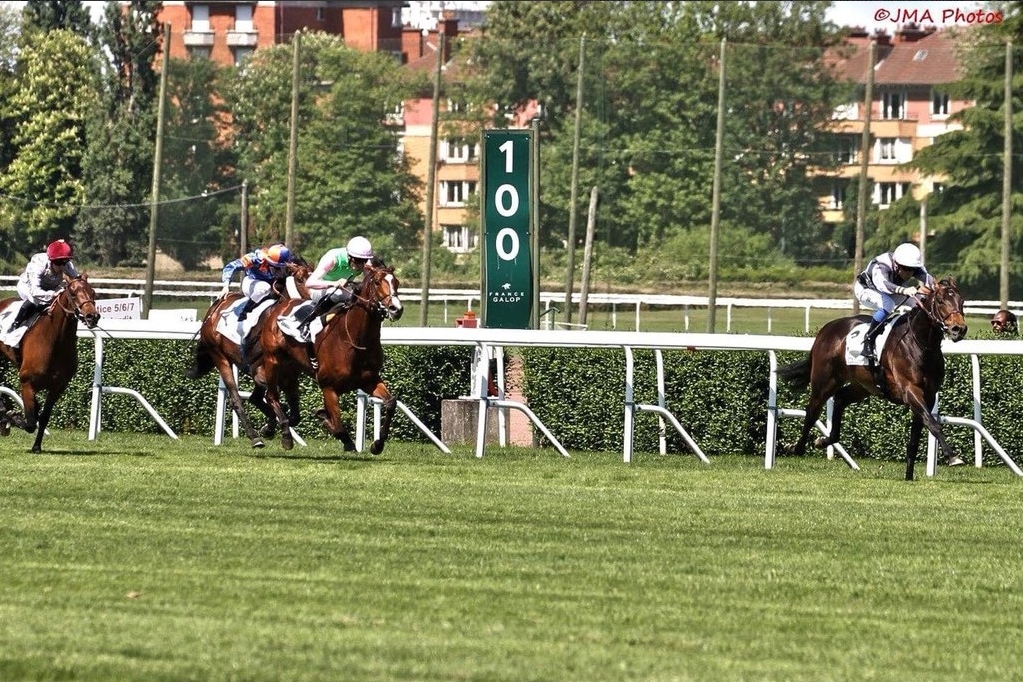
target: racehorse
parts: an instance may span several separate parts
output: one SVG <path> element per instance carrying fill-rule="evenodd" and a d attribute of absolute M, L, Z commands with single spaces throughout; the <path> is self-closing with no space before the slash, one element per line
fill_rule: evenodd
<path fill-rule="evenodd" d="M 912 309 L 895 321 L 879 358 L 878 382 L 869 367 L 846 364 L 846 335 L 857 325 L 871 320 L 867 315 L 844 317 L 825 324 L 817 334 L 809 356 L 778 370 L 779 377 L 799 389 L 810 387 L 810 396 L 799 440 L 786 449 L 792 454 L 804 455 L 810 431 L 828 400 L 834 396 L 832 425 L 829 437 L 815 440 L 815 446 L 826 447 L 839 442 L 842 417 L 845 407 L 877 394 L 893 403 L 908 406 L 912 413 L 907 450 L 906 481 L 914 480 L 914 465 L 924 424 L 938 442 L 949 466 L 962 465 L 964 461 L 952 452 L 932 411 L 945 374 L 945 361 L 941 349 L 942 339 L 947 336 L 954 342 L 962 340 L 967 332 L 963 309 L 963 298 L 953 278 L 949 277 L 938 281 L 930 292 L 914 301 Z"/>
<path fill-rule="evenodd" d="M 384 358 L 381 342 L 381 326 L 384 319 L 399 320 L 404 310 L 398 295 L 399 283 L 393 268 L 375 258 L 365 266 L 362 280 L 350 303 L 337 305 L 325 314 L 323 328 L 312 341 L 315 365 L 309 351 L 309 343 L 300 341 L 282 331 L 278 323 L 278 315 L 289 315 L 301 302 L 287 301 L 272 309 L 261 331 L 260 343 L 263 356 L 262 367 L 267 387 L 266 399 L 275 412 L 282 435 L 282 447 L 292 448 L 288 418 L 280 403 L 281 389 L 289 390 L 302 373 L 315 377 L 323 397 L 325 407 L 317 412 L 326 430 L 350 452 L 357 448 L 341 419 L 339 395 L 359 389 L 383 402 L 380 433 L 369 449 L 374 455 L 383 451 L 397 403 L 381 376 Z"/>
<path fill-rule="evenodd" d="M 227 389 L 233 410 L 253 448 L 264 448 L 263 438 L 272 438 L 276 431 L 277 419 L 265 399 L 265 382 L 262 377 L 257 348 L 249 349 L 248 356 L 250 363 L 243 360 L 241 345 L 216 330 L 223 313 L 236 305 L 244 296 L 240 293 L 231 293 L 216 300 L 206 312 L 200 327 L 192 366 L 186 370 L 186 376 L 193 379 L 200 378 L 215 368 Z M 303 284 L 313 270 L 308 263 L 299 257 L 285 267 L 285 276 L 273 282 L 273 295 L 280 299 L 287 299 L 295 294 L 303 298 L 308 298 L 308 293 Z M 266 422 L 258 432 L 254 427 L 248 415 L 232 367 L 238 367 L 241 372 L 253 379 L 254 387 L 248 399 L 266 418 Z M 295 393 L 287 393 L 289 407 L 297 424 L 299 412 L 299 398 L 296 387 Z M 248 338 L 258 338 L 258 330 L 267 316 L 268 307 L 260 316 Z M 288 277 L 296 286 L 296 291 L 290 294 L 287 288 Z"/>
<path fill-rule="evenodd" d="M 18 346 L 14 347 L 0 343 L 0 349 L 8 359 L 18 367 L 24 414 L 8 413 L 4 404 L 0 400 L 0 435 L 8 436 L 12 424 L 36 435 L 31 451 L 36 454 L 42 451 L 41 444 L 54 406 L 66 390 L 78 367 L 77 335 L 78 321 L 83 321 L 89 329 L 95 328 L 100 318 L 95 301 L 95 292 L 84 274 L 75 278 L 65 277 L 65 286 L 34 324 L 25 331 Z M 0 302 L 0 311 L 6 309 L 19 298 L 10 298 Z M 36 396 L 44 390 L 46 395 L 40 411 Z"/>

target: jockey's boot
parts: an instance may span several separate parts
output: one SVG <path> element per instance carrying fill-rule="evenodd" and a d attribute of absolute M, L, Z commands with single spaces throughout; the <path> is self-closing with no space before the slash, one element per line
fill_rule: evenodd
<path fill-rule="evenodd" d="M 246 302 L 243 308 L 238 316 L 238 321 L 244 321 L 249 313 L 257 306 L 258 302 L 250 298 Z"/>
<path fill-rule="evenodd" d="M 312 309 L 303 319 L 298 326 L 299 331 L 305 336 L 308 336 L 309 326 L 313 320 L 331 306 L 332 304 L 329 296 L 324 296 L 316 301 Z"/>
<path fill-rule="evenodd" d="M 884 326 L 884 319 L 879 321 L 872 319 L 871 324 L 864 336 L 862 356 L 872 363 L 876 363 L 876 359 L 875 348 L 876 338 L 880 333 Z"/>
<path fill-rule="evenodd" d="M 18 328 L 28 320 L 36 313 L 42 310 L 45 306 L 41 306 L 29 301 L 24 301 L 15 318 L 9 331 L 13 331 Z"/>

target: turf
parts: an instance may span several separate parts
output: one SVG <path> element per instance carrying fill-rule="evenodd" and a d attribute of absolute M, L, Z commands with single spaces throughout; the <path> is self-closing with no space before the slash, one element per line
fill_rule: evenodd
<path fill-rule="evenodd" d="M 480 460 L 466 447 L 445 455 L 431 445 L 391 443 L 377 458 L 318 443 L 284 453 L 276 441 L 257 452 L 234 440 L 214 448 L 210 439 L 104 433 L 94 442 L 79 432 L 50 434 L 41 455 L 29 455 L 30 436 L 16 431 L 0 443 L 0 680 L 808 680 L 1019 680 L 1023 675 L 1023 483 L 1005 468 L 939 468 L 937 476 L 906 483 L 903 465 L 862 462 L 859 473 L 824 458 L 782 458 L 767 472 L 760 456 L 715 457 L 708 466 L 691 455 L 640 454 L 627 466 L 619 454 L 573 452 L 568 460 L 551 450 L 490 447 Z"/>

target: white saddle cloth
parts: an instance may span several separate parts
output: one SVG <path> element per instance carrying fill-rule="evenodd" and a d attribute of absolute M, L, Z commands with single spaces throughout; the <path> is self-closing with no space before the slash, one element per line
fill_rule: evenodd
<path fill-rule="evenodd" d="M 242 339 L 249 333 L 259 319 L 262 313 L 275 302 L 272 298 L 261 302 L 247 315 L 245 320 L 239 322 L 238 317 L 247 300 L 243 298 L 234 305 L 223 310 L 217 325 L 217 332 L 234 342 L 240 344 Z M 323 327 L 319 316 L 309 324 L 309 336 L 303 335 L 299 329 L 300 323 L 312 309 L 315 303 L 311 301 L 304 301 L 292 308 L 289 314 L 278 316 L 277 320 L 278 326 L 284 334 L 300 342 L 307 342 L 314 339 Z"/>
<path fill-rule="evenodd" d="M 0 314 L 0 342 L 10 347 L 14 348 L 18 347 L 23 337 L 26 332 L 38 317 L 38 315 L 33 316 L 33 320 L 27 320 L 28 324 L 23 324 L 17 329 L 12 332 L 9 329 L 25 301 L 19 300 L 13 302 L 4 310 Z"/>
<path fill-rule="evenodd" d="M 845 341 L 845 360 L 847 365 L 867 366 L 869 362 L 863 355 L 863 339 L 869 327 L 869 323 L 860 323 L 853 327 L 847 335 Z M 903 315 L 901 314 L 886 322 L 882 330 L 875 340 L 875 357 L 880 359 L 887 340 L 895 323 Z"/>

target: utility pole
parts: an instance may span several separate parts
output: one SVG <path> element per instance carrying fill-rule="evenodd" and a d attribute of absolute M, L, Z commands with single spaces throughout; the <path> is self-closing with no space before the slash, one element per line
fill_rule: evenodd
<path fill-rule="evenodd" d="M 579 163 L 579 155 L 581 128 L 581 114 L 583 106 L 583 87 L 585 44 L 585 32 L 580 39 L 580 49 L 577 82 L 575 121 L 570 199 L 570 211 L 567 244 L 567 269 L 564 306 L 566 322 L 570 323 L 572 318 L 572 298 L 574 282 L 574 267 L 575 237 L 577 217 L 577 206 Z"/>
<path fill-rule="evenodd" d="M 241 206 L 240 225 L 239 246 L 240 256 L 244 256 L 248 251 L 248 180 L 243 179 L 241 189 Z"/>
<path fill-rule="evenodd" d="M 1004 95 L 1003 187 L 1001 226 L 1000 283 L 999 288 L 1000 308 L 1008 309 L 1009 291 L 1009 254 L 1011 242 L 1011 226 L 1010 221 L 1012 206 L 1011 202 L 1012 172 L 1012 79 L 1012 41 L 1006 43 L 1005 66 Z"/>
<path fill-rule="evenodd" d="M 438 139 L 439 115 L 439 103 L 441 91 L 441 77 L 444 60 L 445 34 L 439 30 L 436 67 L 434 78 L 431 131 L 427 175 L 426 202 L 426 213 L 424 226 L 420 318 L 420 326 L 427 327 L 428 313 L 428 302 L 431 274 L 431 260 L 434 213 Z"/>
<path fill-rule="evenodd" d="M 152 306 L 153 289 L 155 277 L 156 235 L 158 221 L 158 209 L 161 179 L 162 154 L 165 114 L 166 91 L 170 45 L 170 33 L 171 27 L 169 23 L 164 23 L 162 47 L 163 55 L 160 80 L 157 127 L 154 153 L 152 186 L 150 208 L 150 217 L 146 280 L 142 305 L 144 315 L 147 319 Z"/>
<path fill-rule="evenodd" d="M 293 58 L 289 148 L 288 163 L 288 181 L 285 238 L 285 243 L 292 249 L 296 248 L 294 230 L 294 222 L 297 164 L 297 146 L 299 107 L 299 82 L 300 42 L 301 30 L 294 32 L 293 41 Z"/>
<path fill-rule="evenodd" d="M 716 299 L 718 268 L 718 239 L 720 220 L 720 203 L 725 103 L 725 79 L 726 39 L 722 39 L 720 48 L 718 104 L 715 157 L 715 162 L 712 195 L 712 214 L 710 238 L 710 246 L 708 316 L 707 333 L 714 333 L 716 320 Z"/>
<path fill-rule="evenodd" d="M 598 186 L 593 186 L 591 190 L 586 230 L 581 288 L 580 313 L 579 321 L 584 327 L 587 323 L 587 313 L 593 245 L 596 223 L 596 213 L 598 202 Z"/>
<path fill-rule="evenodd" d="M 870 126 L 872 111 L 874 78 L 876 55 L 876 40 L 871 40 L 870 44 L 866 86 L 864 100 L 864 125 L 861 138 L 859 183 L 858 191 L 856 233 L 855 240 L 854 267 L 853 278 L 863 269 L 865 230 L 865 222 L 867 206 L 867 193 L 869 182 L 868 172 L 870 145 Z M 860 311 L 859 300 L 854 297 L 853 304 L 853 314 L 858 315 Z"/>

